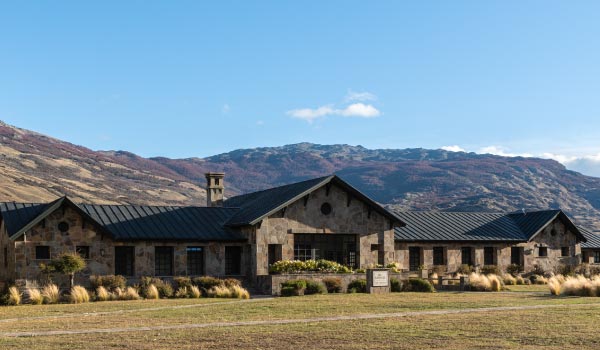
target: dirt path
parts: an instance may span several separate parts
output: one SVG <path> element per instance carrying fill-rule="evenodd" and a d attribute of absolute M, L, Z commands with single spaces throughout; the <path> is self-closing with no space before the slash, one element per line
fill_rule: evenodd
<path fill-rule="evenodd" d="M 215 327 L 229 327 L 250 326 L 273 325 L 298 324 L 307 323 L 337 321 L 346 321 L 376 319 L 409 317 L 414 316 L 444 315 L 455 314 L 476 313 L 539 309 L 558 308 L 567 308 L 597 306 L 600 304 L 594 303 L 588 304 L 574 304 L 535 305 L 525 306 L 497 307 L 471 308 L 448 310 L 441 310 L 419 311 L 392 313 L 381 313 L 338 316 L 321 317 L 298 319 L 270 320 L 204 323 L 140 327 L 118 328 L 85 329 L 77 330 L 65 330 L 30 332 L 16 332 L 0 333 L 0 337 L 24 337 L 47 336 L 110 333 L 132 332 L 166 330 L 172 330 L 191 329 Z"/>

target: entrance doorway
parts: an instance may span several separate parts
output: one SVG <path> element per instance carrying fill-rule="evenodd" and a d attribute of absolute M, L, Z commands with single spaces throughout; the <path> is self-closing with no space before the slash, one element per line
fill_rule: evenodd
<path fill-rule="evenodd" d="M 421 256 L 422 248 L 420 247 L 409 247 L 409 270 L 412 271 L 418 271 L 420 266 L 422 265 Z"/>

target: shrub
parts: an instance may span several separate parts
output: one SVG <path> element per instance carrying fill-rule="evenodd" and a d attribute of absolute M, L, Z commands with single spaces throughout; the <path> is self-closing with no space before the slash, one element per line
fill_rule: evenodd
<path fill-rule="evenodd" d="M 99 287 L 104 287 L 109 291 L 113 291 L 117 288 L 125 289 L 126 285 L 126 280 L 124 276 L 118 275 L 90 275 L 90 282 L 91 286 L 95 291 Z"/>
<path fill-rule="evenodd" d="M 525 280 L 522 276 L 518 275 L 515 279 L 516 279 L 516 284 L 519 285 L 523 285 L 525 284 Z"/>
<path fill-rule="evenodd" d="M 406 283 L 403 288 L 403 291 L 410 292 L 435 292 L 433 285 L 426 280 L 418 278 L 414 278 L 416 279 L 409 279 Z"/>
<path fill-rule="evenodd" d="M 517 264 L 511 264 L 506 267 L 506 272 L 514 277 L 516 277 L 519 273 L 521 270 L 521 266 Z"/>
<path fill-rule="evenodd" d="M 180 276 L 178 277 L 174 277 L 173 280 L 174 284 L 173 287 L 178 290 L 185 287 L 185 288 L 189 289 L 192 285 L 192 281 L 190 277 L 184 276 Z"/>
<path fill-rule="evenodd" d="M 541 285 L 547 284 L 547 279 L 544 277 L 540 275 L 534 275 L 536 274 L 529 276 L 529 280 L 530 280 L 532 284 L 536 284 Z"/>
<path fill-rule="evenodd" d="M 469 274 L 469 285 L 472 291 L 498 291 L 502 290 L 502 282 L 498 276 L 493 274 L 489 275 L 480 274 L 476 273 Z"/>
<path fill-rule="evenodd" d="M 580 296 L 595 296 L 596 293 L 594 289 L 594 286 L 589 279 L 579 275 L 580 276 L 570 277 L 572 276 L 567 277 L 561 287 L 561 291 L 563 295 Z"/>
<path fill-rule="evenodd" d="M 324 273 L 350 273 L 353 271 L 346 266 L 340 264 L 336 262 L 320 259 L 322 260 L 309 260 L 305 261 L 291 260 L 283 260 L 276 262 L 269 267 L 269 272 L 276 274 L 285 274 L 305 272 L 308 271 Z"/>
<path fill-rule="evenodd" d="M 76 285 L 71 288 L 69 297 L 69 301 L 76 304 L 81 303 L 85 303 L 89 302 L 90 298 L 88 291 L 83 287 L 81 286 Z"/>
<path fill-rule="evenodd" d="M 145 293 L 150 285 L 153 284 L 158 291 L 161 298 L 168 298 L 173 296 L 173 288 L 170 283 L 159 278 L 153 277 L 143 277 L 139 280 L 141 280 L 141 284 L 140 289 Z"/>
<path fill-rule="evenodd" d="M 358 279 L 354 280 L 348 284 L 348 293 L 366 293 L 367 291 L 367 283 L 366 279 Z"/>
<path fill-rule="evenodd" d="M 140 298 L 140 296 L 138 292 L 135 288 L 131 287 L 127 287 L 121 294 L 119 297 L 119 299 L 124 300 L 139 300 Z"/>
<path fill-rule="evenodd" d="M 538 265 L 534 265 L 532 271 L 530 272 L 534 275 L 538 275 L 543 276 L 547 273 L 546 272 L 542 267 Z"/>
<path fill-rule="evenodd" d="M 38 305 L 42 304 L 43 300 L 43 298 L 39 289 L 35 288 L 28 288 L 26 291 L 28 302 L 33 305 Z"/>
<path fill-rule="evenodd" d="M 281 296 L 285 297 L 296 296 L 298 295 L 296 289 L 293 287 L 282 287 L 281 290 Z"/>
<path fill-rule="evenodd" d="M 503 283 L 506 285 L 516 285 L 517 283 L 517 279 L 510 274 L 506 274 L 502 276 L 503 280 Z"/>
<path fill-rule="evenodd" d="M 456 273 L 461 274 L 469 275 L 472 271 L 472 267 L 471 266 L 466 264 L 461 264 L 463 265 L 460 265 L 456 272 Z"/>
<path fill-rule="evenodd" d="M 154 284 L 149 284 L 145 289 L 144 293 L 146 298 L 149 299 L 158 299 L 160 298 L 160 294 L 158 290 Z"/>
<path fill-rule="evenodd" d="M 402 290 L 402 285 L 401 281 L 396 278 L 390 278 L 390 286 L 391 292 L 401 292 Z"/>
<path fill-rule="evenodd" d="M 223 285 L 227 287 L 231 287 L 236 286 L 241 287 L 241 281 L 237 279 L 233 278 L 228 278 L 220 280 Z"/>
<path fill-rule="evenodd" d="M 46 304 L 55 304 L 59 302 L 60 298 L 60 293 L 58 287 L 54 284 L 49 284 L 45 286 L 44 286 L 41 293 L 43 298 L 43 303 Z"/>
<path fill-rule="evenodd" d="M 485 265 L 481 267 L 480 272 L 481 274 L 490 275 L 500 275 L 500 269 L 495 265 Z"/>
<path fill-rule="evenodd" d="M 177 289 L 177 290 L 175 293 L 175 297 L 178 298 L 187 298 L 189 297 L 189 293 L 188 289 L 189 288 L 184 286 Z"/>
<path fill-rule="evenodd" d="M 291 280 L 281 283 L 281 287 L 282 289 L 286 288 L 290 288 L 294 290 L 294 291 L 295 292 L 290 295 L 299 296 L 304 295 L 307 286 L 307 282 L 304 280 Z"/>
<path fill-rule="evenodd" d="M 558 275 L 550 278 L 548 282 L 548 286 L 552 295 L 556 295 L 556 296 L 560 295 L 561 291 L 561 286 L 563 282 L 564 284 L 564 278 L 562 275 Z"/>
<path fill-rule="evenodd" d="M 200 277 L 197 277 L 192 280 L 193 284 L 206 291 L 214 287 L 222 285 L 222 280 L 220 279 L 208 276 L 204 276 Z"/>
<path fill-rule="evenodd" d="M 52 259 L 48 265 L 44 269 L 48 271 L 55 271 L 63 274 L 69 276 L 69 287 L 73 287 L 74 283 L 74 277 L 76 273 L 84 269 L 86 266 L 85 260 L 77 253 L 64 253 L 53 259 Z"/>
<path fill-rule="evenodd" d="M 323 284 L 316 281 L 308 280 L 310 281 L 306 281 L 306 288 L 304 292 L 305 295 L 320 294 L 324 294 L 328 293 L 326 288 Z"/>
<path fill-rule="evenodd" d="M 112 299 L 110 292 L 103 286 L 100 286 L 96 288 L 96 301 L 108 301 Z"/>
<path fill-rule="evenodd" d="M 234 285 L 230 287 L 229 288 L 231 292 L 231 296 L 232 298 L 243 299 L 249 299 L 250 295 L 248 291 L 242 287 L 238 285 Z"/>
<path fill-rule="evenodd" d="M 342 282 L 340 278 L 324 278 L 322 281 L 326 288 L 328 293 L 340 293 L 342 290 Z"/>
<path fill-rule="evenodd" d="M 189 296 L 192 298 L 200 298 L 201 296 L 201 292 L 197 286 L 193 286 L 193 285 L 189 287 Z"/>
<path fill-rule="evenodd" d="M 13 286 L 8 289 L 8 295 L 7 304 L 10 305 L 17 305 L 21 304 L 22 297 L 22 293 L 14 286 Z"/>
<path fill-rule="evenodd" d="M 489 274 L 491 275 L 487 275 L 488 280 L 489 279 L 491 287 L 491 291 L 496 292 L 497 292 L 501 291 L 503 287 L 502 282 L 498 276 L 494 274 Z"/>

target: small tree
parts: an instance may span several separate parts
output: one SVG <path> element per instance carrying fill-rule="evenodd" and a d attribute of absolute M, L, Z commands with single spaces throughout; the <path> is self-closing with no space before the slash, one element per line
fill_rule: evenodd
<path fill-rule="evenodd" d="M 64 253 L 52 260 L 47 266 L 48 271 L 55 271 L 69 276 L 69 288 L 72 288 L 74 284 L 74 277 L 76 273 L 82 270 L 87 266 L 84 260 L 79 254 L 75 253 Z"/>

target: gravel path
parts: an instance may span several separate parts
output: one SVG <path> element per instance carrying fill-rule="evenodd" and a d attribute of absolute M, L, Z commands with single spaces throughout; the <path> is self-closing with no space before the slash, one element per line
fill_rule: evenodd
<path fill-rule="evenodd" d="M 340 316 L 319 317 L 299 319 L 267 320 L 249 321 L 205 323 L 140 327 L 111 328 L 68 330 L 43 331 L 35 332 L 16 332 L 0 333 L 0 337 L 30 337 L 87 334 L 112 333 L 171 330 L 192 329 L 216 327 L 230 327 L 251 326 L 274 325 L 296 324 L 320 322 L 364 320 L 373 319 L 398 318 L 416 316 L 442 315 L 507 311 L 544 309 L 555 308 L 566 308 L 598 306 L 600 304 L 594 303 L 588 304 L 563 304 L 497 307 L 473 308 L 446 310 L 414 311 L 410 312 L 365 314 Z"/>

